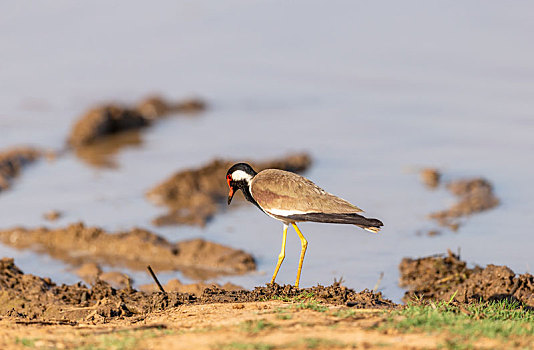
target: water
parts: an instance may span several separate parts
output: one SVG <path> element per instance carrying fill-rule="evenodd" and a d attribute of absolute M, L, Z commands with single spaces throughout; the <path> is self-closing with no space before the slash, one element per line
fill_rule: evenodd
<path fill-rule="evenodd" d="M 404 291 L 397 287 L 397 266 L 403 256 L 417 257 L 461 248 L 462 257 L 471 263 L 508 265 L 517 272 L 531 271 L 534 192 L 532 185 L 534 140 L 534 50 L 532 42 L 534 4 L 520 1 L 511 6 L 495 1 L 445 2 L 366 2 L 235 2 L 163 1 L 154 6 L 135 1 L 76 3 L 61 1 L 32 3 L 4 3 L 0 5 L 0 148 L 28 143 L 51 149 L 62 149 L 72 122 L 92 105 L 107 101 L 133 103 L 150 93 L 159 92 L 170 98 L 198 95 L 209 101 L 211 109 L 197 118 L 169 118 L 143 131 L 139 143 L 115 154 L 116 168 L 96 168 L 69 154 L 50 163 L 42 162 L 27 169 L 10 190 L 0 195 L 0 227 L 62 226 L 79 220 L 114 231 L 141 225 L 173 241 L 198 236 L 250 251 L 258 260 L 258 272 L 243 276 L 219 278 L 249 287 L 269 281 L 280 247 L 282 226 L 250 205 L 217 216 L 206 228 L 184 227 L 156 228 L 149 221 L 164 210 L 145 201 L 144 192 L 177 170 L 202 164 L 215 157 L 264 159 L 296 151 L 309 151 L 315 161 L 306 175 L 327 190 L 348 199 L 386 223 L 381 235 L 373 235 L 349 226 L 302 224 L 301 229 L 310 242 L 300 286 L 330 283 L 340 276 L 355 289 L 373 288 L 381 272 L 385 273 L 379 289 L 397 301 Z M 498 208 L 469 218 L 457 234 L 448 232 L 436 237 L 417 236 L 416 232 L 434 227 L 425 217 L 429 212 L 450 206 L 455 199 L 443 190 L 430 192 L 420 184 L 415 170 L 422 166 L 436 166 L 444 170 L 447 179 L 481 175 L 491 180 L 502 203 Z M 1 246 L 0 256 L 13 256 L 24 271 L 71 283 L 78 279 L 67 266 L 50 258 Z M 290 230 L 285 260 L 277 282 L 293 283 L 301 244 Z M 65 213 L 56 223 L 46 222 L 41 215 L 53 208 Z M 138 284 L 150 281 L 144 271 L 132 274 Z M 160 275 L 162 280 L 182 276 L 176 273 Z"/>

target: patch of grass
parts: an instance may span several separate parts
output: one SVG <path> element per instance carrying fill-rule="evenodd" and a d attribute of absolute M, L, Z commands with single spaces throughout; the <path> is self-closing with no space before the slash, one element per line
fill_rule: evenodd
<path fill-rule="evenodd" d="M 346 347 L 346 344 L 343 343 L 339 341 L 335 340 L 320 338 L 305 338 L 300 341 L 301 345 L 302 343 L 306 349 L 324 349 L 328 348 L 329 349 L 339 347 Z"/>
<path fill-rule="evenodd" d="M 125 330 L 120 330 L 113 333 L 94 337 L 89 333 L 83 336 L 87 338 L 82 343 L 86 343 L 75 348 L 78 350 L 104 350 L 106 349 L 123 350 L 133 349 L 137 347 L 139 341 L 145 339 L 154 338 L 162 335 L 166 335 L 174 333 L 172 330 L 161 329 L 152 329 L 148 330 L 139 330 L 135 331 Z"/>
<path fill-rule="evenodd" d="M 274 296 L 270 299 L 273 300 L 278 300 L 286 302 L 297 302 L 311 299 L 315 297 L 315 294 L 312 292 L 308 292 L 304 291 L 302 292 L 296 296 L 292 297 L 284 296 Z"/>
<path fill-rule="evenodd" d="M 276 313 L 276 318 L 282 320 L 288 320 L 293 318 L 290 308 L 286 307 L 282 308 L 276 308 L 274 311 L 275 315 Z"/>
<path fill-rule="evenodd" d="M 36 339 L 30 338 L 22 338 L 16 337 L 15 342 L 17 344 L 21 345 L 25 347 L 35 347 L 35 345 Z"/>
<path fill-rule="evenodd" d="M 274 346 L 269 344 L 263 343 L 249 343 L 235 342 L 231 342 L 233 343 L 223 344 L 219 344 L 212 348 L 219 350 L 270 350 L 274 349 Z"/>
<path fill-rule="evenodd" d="M 326 306 L 318 303 L 319 302 L 314 301 L 310 301 L 305 303 L 301 303 L 297 305 L 295 305 L 295 309 L 298 310 L 303 309 L 307 309 L 319 312 L 325 312 L 329 310 L 330 309 Z"/>
<path fill-rule="evenodd" d="M 534 311 L 526 308 L 516 302 L 504 301 L 477 303 L 465 305 L 448 302 L 433 302 L 414 304 L 410 304 L 402 310 L 391 312 L 384 323 L 377 328 L 382 329 L 395 329 L 401 332 L 415 332 L 420 331 L 432 333 L 446 331 L 456 336 L 445 345 L 449 348 L 460 349 L 469 344 L 462 344 L 455 340 L 473 340 L 483 337 L 505 340 L 515 337 L 525 337 L 534 338 Z"/>
<path fill-rule="evenodd" d="M 344 308 L 343 309 L 339 309 L 333 312 L 332 313 L 333 316 L 344 319 L 353 317 L 356 315 L 356 311 L 354 309 L 350 309 Z"/>
<path fill-rule="evenodd" d="M 277 328 L 278 326 L 274 324 L 264 320 L 261 319 L 256 321 L 250 320 L 245 321 L 240 324 L 240 329 L 245 332 L 250 333 L 258 333 L 264 330 Z"/>
<path fill-rule="evenodd" d="M 293 315 L 289 313 L 283 313 L 276 315 L 276 318 L 282 320 L 289 320 L 293 318 Z"/>

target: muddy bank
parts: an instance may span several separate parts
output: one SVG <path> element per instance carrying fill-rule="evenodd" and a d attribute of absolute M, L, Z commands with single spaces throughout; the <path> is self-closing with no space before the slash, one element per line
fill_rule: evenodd
<path fill-rule="evenodd" d="M 153 220 L 154 225 L 170 225 L 174 224 L 205 225 L 208 220 L 223 208 L 226 208 L 226 202 L 228 194 L 228 186 L 225 179 L 227 170 L 238 161 L 234 160 L 226 160 L 217 159 L 199 168 L 189 169 L 177 172 L 168 179 L 148 191 L 146 195 L 151 201 L 159 205 L 164 205 L 169 208 L 169 212 Z M 262 162 L 255 161 L 239 160 L 249 162 L 257 172 L 267 168 L 276 168 L 294 172 L 301 172 L 307 169 L 311 163 L 309 154 L 302 153 Z M 241 200 L 241 196 L 237 195 L 235 199 Z"/>
<path fill-rule="evenodd" d="M 80 283 L 72 285 L 57 285 L 49 279 L 23 273 L 14 263 L 13 259 L 3 258 L 0 262 L 0 315 L 39 320 L 61 320 L 65 322 L 92 321 L 98 323 L 109 321 L 114 318 L 135 317 L 143 318 L 151 312 L 164 310 L 186 304 L 205 303 L 265 301 L 276 297 L 304 297 L 332 304 L 352 306 L 358 308 L 390 308 L 396 306 L 390 300 L 384 299 L 380 293 L 376 294 L 368 291 L 358 293 L 351 289 L 336 284 L 326 287 L 320 286 L 303 289 L 298 289 L 292 286 L 271 285 L 263 287 L 256 287 L 253 291 L 241 290 L 228 291 L 217 287 L 206 288 L 199 297 L 192 294 L 175 292 L 159 293 L 146 293 L 129 288 L 118 290 L 99 280 L 90 288 Z"/>
<path fill-rule="evenodd" d="M 25 166 L 35 161 L 44 154 L 40 151 L 31 147 L 14 147 L 0 152 L 0 192 L 9 188 L 13 178 L 17 177 Z"/>
<path fill-rule="evenodd" d="M 518 276 L 506 266 L 488 265 L 484 268 L 477 266 L 468 269 L 466 262 L 462 261 L 458 256 L 449 251 L 446 256 L 433 256 L 415 259 L 404 258 L 399 266 L 401 276 L 399 284 L 410 289 L 404 296 L 404 302 L 411 300 L 415 296 L 422 297 L 428 299 L 451 300 L 454 294 L 454 299 L 460 302 L 468 302 L 481 300 L 486 301 L 508 298 L 516 299 L 525 304 L 534 307 L 534 276 L 527 273 Z"/>
<path fill-rule="evenodd" d="M 117 134 L 128 130 L 141 128 L 147 126 L 155 120 L 172 113 L 193 113 L 203 111 L 206 107 L 206 103 L 199 99 L 192 99 L 176 102 L 170 102 L 160 97 L 149 97 L 134 107 L 115 105 L 114 104 L 98 106 L 90 110 L 76 121 L 71 130 L 68 139 L 68 144 L 75 148 L 89 145 L 110 135 Z"/>
<path fill-rule="evenodd" d="M 33 229 L 18 228 L 0 231 L 0 241 L 5 244 L 20 249 L 31 249 L 41 253 L 46 253 L 55 258 L 76 266 L 86 263 L 92 263 L 129 268 L 135 270 L 145 270 L 148 264 L 156 270 L 180 270 L 188 277 L 196 279 L 206 279 L 223 274 L 240 274 L 256 269 L 254 258 L 243 251 L 200 239 L 196 239 L 174 243 L 146 230 L 135 228 L 127 232 L 110 233 L 98 227 L 86 227 L 81 222 L 64 228 L 54 229 L 41 228 Z"/>

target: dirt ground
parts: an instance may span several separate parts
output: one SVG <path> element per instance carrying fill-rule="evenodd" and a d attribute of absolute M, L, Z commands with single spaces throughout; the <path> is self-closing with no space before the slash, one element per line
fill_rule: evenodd
<path fill-rule="evenodd" d="M 363 309 L 355 309 L 345 306 L 325 304 L 319 311 L 301 306 L 309 304 L 292 301 L 272 300 L 261 302 L 201 304 L 199 305 L 183 305 L 169 309 L 164 312 L 156 312 L 141 320 L 117 319 L 105 324 L 94 324 L 87 322 L 72 324 L 61 324 L 57 322 L 35 322 L 5 318 L 0 321 L 0 348 L 5 349 L 35 347 L 33 348 L 122 349 L 326 349 L 423 349 L 436 348 L 445 342 L 445 336 L 439 336 L 420 334 L 400 334 L 390 331 L 381 331 L 376 329 L 384 319 L 384 310 L 371 308 Z M 488 348 L 495 344 L 487 343 Z"/>
<path fill-rule="evenodd" d="M 72 285 L 57 285 L 49 279 L 22 273 L 11 258 L 0 260 L 0 349 L 33 347 L 37 348 L 120 349 L 158 349 L 165 348 L 182 349 L 261 348 L 262 344 L 269 344 L 269 348 L 320 348 L 325 346 L 343 348 L 379 348 L 387 344 L 397 348 L 423 348 L 437 344 L 434 337 L 394 335 L 372 330 L 384 317 L 383 310 L 393 310 L 399 306 L 380 295 L 369 291 L 357 292 L 338 283 L 332 285 L 300 289 L 290 286 L 269 285 L 249 290 L 227 290 L 216 287 L 207 288 L 200 295 L 172 292 L 143 292 L 128 288 L 117 290 L 101 280 L 89 287 L 80 283 Z"/>

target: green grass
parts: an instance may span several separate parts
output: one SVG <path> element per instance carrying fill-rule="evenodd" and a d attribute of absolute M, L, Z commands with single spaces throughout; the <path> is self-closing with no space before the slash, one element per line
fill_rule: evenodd
<path fill-rule="evenodd" d="M 244 332 L 251 333 L 258 333 L 264 330 L 276 328 L 279 326 L 264 320 L 259 320 L 255 321 L 249 320 L 244 322 L 243 322 L 239 325 L 240 329 Z"/>
<path fill-rule="evenodd" d="M 319 302 L 313 301 L 308 301 L 308 302 L 295 305 L 294 308 L 297 310 L 307 309 L 312 310 L 318 312 L 325 312 L 329 310 L 330 309 L 326 306 L 318 303 Z"/>
<path fill-rule="evenodd" d="M 93 335 L 89 334 L 84 335 L 86 343 L 75 348 L 78 350 L 107 350 L 105 349 L 122 350 L 135 349 L 137 346 L 139 341 L 164 335 L 173 334 L 173 330 L 159 329 L 151 329 L 149 330 L 141 330 L 137 331 L 123 330 L 125 331 L 120 330 L 113 333 L 94 337 Z"/>
<path fill-rule="evenodd" d="M 269 344 L 261 343 L 251 343 L 235 342 L 231 342 L 233 343 L 225 344 L 220 344 L 213 348 L 215 349 L 222 350 L 270 350 L 274 349 L 274 346 Z"/>
<path fill-rule="evenodd" d="M 273 300 L 278 300 L 286 302 L 297 302 L 305 300 L 313 299 L 315 296 L 313 292 L 302 292 L 296 296 L 292 297 L 284 296 L 274 296 L 270 299 Z"/>
<path fill-rule="evenodd" d="M 328 349 L 335 348 L 344 347 L 347 345 L 335 340 L 334 340 L 319 338 L 305 338 L 300 342 L 302 342 L 306 349 Z"/>
<path fill-rule="evenodd" d="M 36 339 L 28 338 L 18 338 L 18 336 L 15 340 L 15 343 L 21 345 L 25 347 L 35 347 L 35 343 Z"/>
<path fill-rule="evenodd" d="M 425 332 L 430 333 L 447 331 L 463 340 L 473 340 L 483 337 L 505 340 L 515 337 L 534 337 L 534 311 L 528 309 L 515 302 L 504 301 L 477 303 L 465 305 L 448 302 L 434 302 L 410 304 L 402 310 L 389 313 L 385 322 L 377 328 L 382 329 L 395 329 L 401 332 Z M 454 343 L 458 338 L 449 339 L 448 348 L 461 349 L 463 345 Z"/>
<path fill-rule="evenodd" d="M 349 309 L 343 308 L 344 309 L 340 309 L 333 312 L 332 313 L 333 316 L 344 319 L 346 318 L 350 318 L 355 317 L 356 313 L 357 312 L 353 309 Z"/>

